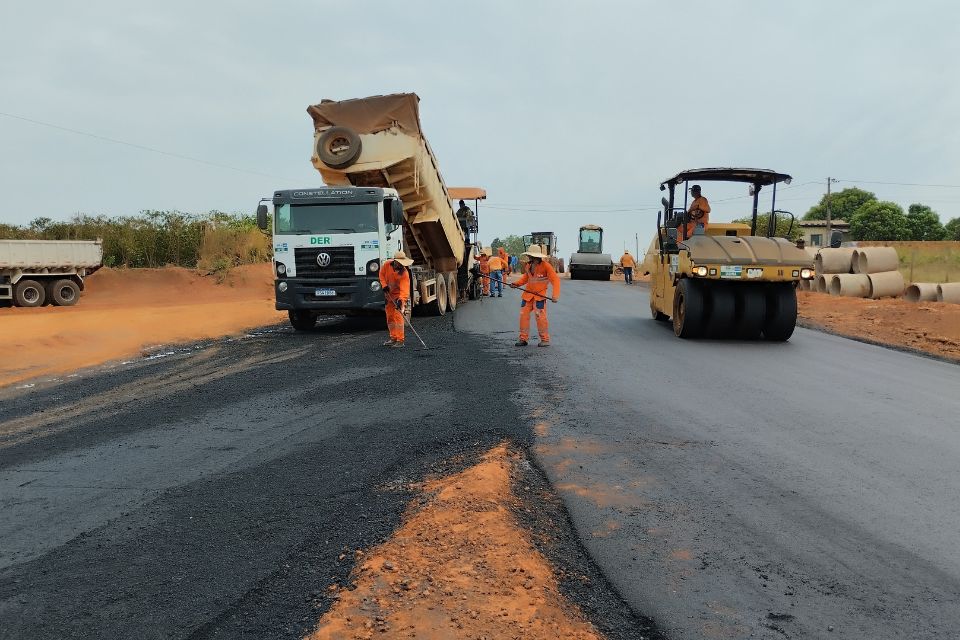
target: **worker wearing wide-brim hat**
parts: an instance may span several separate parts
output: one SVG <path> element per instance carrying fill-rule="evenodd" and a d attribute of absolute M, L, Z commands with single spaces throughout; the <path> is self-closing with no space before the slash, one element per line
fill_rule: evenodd
<path fill-rule="evenodd" d="M 480 271 L 482 275 L 481 279 L 482 283 L 482 295 L 489 295 L 490 289 L 490 274 L 489 261 L 492 251 L 490 247 L 482 247 L 476 261 L 480 264 Z"/>
<path fill-rule="evenodd" d="M 625 250 L 623 255 L 620 260 L 620 265 L 623 270 L 625 283 L 629 285 L 633 284 L 633 270 L 636 266 L 635 260 L 628 250 Z"/>
<path fill-rule="evenodd" d="M 543 347 L 549 346 L 550 340 L 546 303 L 548 299 L 557 302 L 560 294 L 560 279 L 549 261 L 549 257 L 539 245 L 531 245 L 522 255 L 529 259 L 529 263 L 523 275 L 509 286 L 516 288 L 523 286 L 525 290 L 522 295 L 520 317 L 520 332 L 516 346 L 527 346 L 530 328 L 530 314 L 535 313 L 538 333 L 540 341 L 538 346 Z M 552 286 L 552 296 L 547 296 L 548 286 Z"/>
<path fill-rule="evenodd" d="M 410 299 L 410 275 L 408 267 L 415 263 L 402 251 L 397 251 L 391 259 L 386 260 L 379 270 L 379 280 L 385 296 L 385 307 L 387 323 L 390 339 L 383 345 L 391 347 L 404 347 L 404 314 Z"/>

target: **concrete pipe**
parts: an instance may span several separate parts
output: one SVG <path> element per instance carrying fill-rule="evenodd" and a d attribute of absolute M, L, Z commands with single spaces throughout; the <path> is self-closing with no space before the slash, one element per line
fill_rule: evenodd
<path fill-rule="evenodd" d="M 829 280 L 826 275 L 819 275 L 815 280 L 813 289 L 818 292 L 823 293 L 829 293 L 830 281 L 832 280 L 832 276 Z"/>
<path fill-rule="evenodd" d="M 867 275 L 859 274 L 834 274 L 832 278 L 830 286 L 830 294 L 835 296 L 854 297 L 865 298 L 870 296 L 870 280 Z"/>
<path fill-rule="evenodd" d="M 938 300 L 937 283 L 912 283 L 906 288 L 905 295 L 905 299 L 912 302 L 931 301 Z"/>
<path fill-rule="evenodd" d="M 937 300 L 941 302 L 960 304 L 960 283 L 944 283 L 937 285 Z"/>
<path fill-rule="evenodd" d="M 867 247 L 855 251 L 852 257 L 851 266 L 853 273 L 868 274 L 896 271 L 899 267 L 899 258 L 896 250 L 892 247 Z"/>
<path fill-rule="evenodd" d="M 850 273 L 853 253 L 855 249 L 849 248 L 825 248 L 820 250 L 815 259 L 815 268 L 817 273 L 828 274 L 846 274 Z"/>
<path fill-rule="evenodd" d="M 870 284 L 870 298 L 877 299 L 884 297 L 898 297 L 902 295 L 904 291 L 904 280 L 899 271 L 886 271 L 884 272 L 867 274 Z"/>

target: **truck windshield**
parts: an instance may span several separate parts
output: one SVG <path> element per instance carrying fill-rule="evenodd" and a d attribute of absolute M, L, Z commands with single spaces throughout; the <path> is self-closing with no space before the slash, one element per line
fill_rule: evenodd
<path fill-rule="evenodd" d="M 361 203 L 349 204 L 324 204 L 295 205 L 283 204 L 276 208 L 276 233 L 291 234 L 351 233 L 377 232 L 378 228 L 378 203 Z"/>

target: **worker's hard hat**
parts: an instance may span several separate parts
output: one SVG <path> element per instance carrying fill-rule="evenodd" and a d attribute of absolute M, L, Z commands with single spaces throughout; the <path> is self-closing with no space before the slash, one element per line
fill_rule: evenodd
<path fill-rule="evenodd" d="M 395 253 L 392 259 L 398 262 L 402 265 L 408 267 L 414 263 L 414 259 L 409 259 L 403 251 L 399 250 L 395 252 Z"/>

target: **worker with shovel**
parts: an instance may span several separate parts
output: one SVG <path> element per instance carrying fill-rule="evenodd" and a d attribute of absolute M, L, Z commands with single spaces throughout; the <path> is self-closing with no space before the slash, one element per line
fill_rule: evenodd
<path fill-rule="evenodd" d="M 391 259 L 384 262 L 379 272 L 379 280 L 386 299 L 385 307 L 387 323 L 390 339 L 383 345 L 396 348 L 404 346 L 404 326 L 406 306 L 410 299 L 410 275 L 408 269 L 414 261 L 408 258 L 403 251 L 397 251 Z"/>
<path fill-rule="evenodd" d="M 522 255 L 527 257 L 529 261 L 524 272 L 517 281 L 508 285 L 513 288 L 521 288 L 524 284 L 521 305 L 519 338 L 515 346 L 527 346 L 530 328 L 530 314 L 534 312 L 539 336 L 539 347 L 547 347 L 550 343 L 549 329 L 546 305 L 547 300 L 558 302 L 560 290 L 560 279 L 539 245 L 532 245 Z M 548 285 L 552 285 L 552 297 L 547 296 Z"/>

